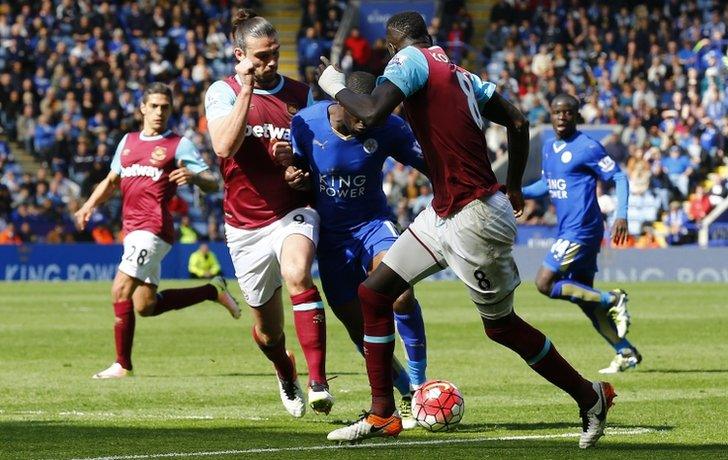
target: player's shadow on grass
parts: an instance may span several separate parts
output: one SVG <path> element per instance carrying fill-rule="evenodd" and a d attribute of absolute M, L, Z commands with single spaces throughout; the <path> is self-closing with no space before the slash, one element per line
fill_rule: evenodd
<path fill-rule="evenodd" d="M 670 374 L 680 374 L 685 373 L 687 374 L 694 373 L 698 374 L 703 373 L 728 373 L 728 369 L 638 369 L 636 373 L 647 373 Z"/>
<path fill-rule="evenodd" d="M 456 432 L 475 433 L 486 433 L 494 431 L 527 431 L 550 430 L 556 429 L 565 430 L 574 430 L 575 433 L 581 427 L 575 422 L 560 422 L 516 423 L 470 423 L 464 422 L 457 426 Z M 674 430 L 674 426 L 664 425 L 636 425 L 608 423 L 607 431 L 611 428 L 628 429 L 646 429 L 663 432 Z"/>
<path fill-rule="evenodd" d="M 269 377 L 274 374 L 272 370 L 271 372 L 233 372 L 217 374 L 212 373 L 198 374 L 187 374 L 186 377 Z M 366 372 L 328 372 L 329 375 L 336 376 L 345 376 L 366 375 Z M 140 378 L 169 378 L 169 375 L 147 374 L 138 374 Z M 309 374 L 301 371 L 297 376 L 306 376 Z"/>

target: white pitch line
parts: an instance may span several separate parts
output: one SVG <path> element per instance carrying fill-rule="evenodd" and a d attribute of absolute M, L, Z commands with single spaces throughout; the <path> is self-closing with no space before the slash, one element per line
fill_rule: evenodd
<path fill-rule="evenodd" d="M 390 448 L 409 446 L 421 446 L 476 443 L 498 441 L 540 440 L 579 437 L 580 433 L 563 433 L 561 434 L 533 435 L 523 435 L 492 437 L 407 441 L 401 441 L 385 443 L 342 445 L 335 444 L 312 446 L 273 448 L 257 448 L 237 450 L 190 452 L 177 452 L 157 454 L 146 454 L 77 458 L 72 460 L 135 460 L 167 458 L 202 457 L 206 456 L 237 455 L 263 453 L 294 452 L 353 449 Z M 607 429 L 606 435 L 616 435 L 631 436 L 657 432 L 655 429 L 640 427 L 633 428 L 619 428 Z"/>

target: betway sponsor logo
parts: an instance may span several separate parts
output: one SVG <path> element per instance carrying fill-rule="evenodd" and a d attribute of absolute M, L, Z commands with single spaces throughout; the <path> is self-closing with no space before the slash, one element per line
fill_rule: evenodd
<path fill-rule="evenodd" d="M 290 141 L 290 128 L 277 127 L 269 123 L 261 125 L 247 125 L 245 135 L 247 137 L 251 135 L 258 138 L 264 138 L 269 139 L 269 138 L 285 140 L 286 141 Z"/>
<path fill-rule="evenodd" d="M 121 167 L 121 178 L 130 177 L 147 177 L 151 178 L 155 182 L 159 180 L 164 170 L 153 166 L 134 164 L 128 167 Z"/>

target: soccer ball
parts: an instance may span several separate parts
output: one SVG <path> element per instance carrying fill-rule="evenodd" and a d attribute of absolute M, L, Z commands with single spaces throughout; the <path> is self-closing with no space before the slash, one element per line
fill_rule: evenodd
<path fill-rule="evenodd" d="M 419 425 L 429 431 L 447 431 L 453 429 L 461 420 L 464 414 L 464 400 L 458 388 L 450 382 L 442 380 L 430 380 L 415 391 L 412 401 L 412 412 Z"/>

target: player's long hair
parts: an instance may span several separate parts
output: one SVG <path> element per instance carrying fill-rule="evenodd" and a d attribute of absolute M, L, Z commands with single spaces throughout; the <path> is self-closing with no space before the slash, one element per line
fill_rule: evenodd
<path fill-rule="evenodd" d="M 232 21 L 231 38 L 234 46 L 246 51 L 246 38 L 277 37 L 277 31 L 270 22 L 250 9 L 239 9 Z"/>

